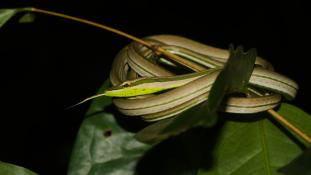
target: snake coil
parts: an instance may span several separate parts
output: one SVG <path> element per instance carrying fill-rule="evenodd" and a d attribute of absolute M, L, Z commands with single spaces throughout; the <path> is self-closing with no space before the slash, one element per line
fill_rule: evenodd
<path fill-rule="evenodd" d="M 206 100 L 212 85 L 220 71 L 220 68 L 224 66 L 229 56 L 229 51 L 209 46 L 183 37 L 171 35 L 155 35 L 144 39 L 151 43 L 156 47 L 160 47 L 183 58 L 203 71 L 204 69 L 215 70 L 210 73 L 193 79 L 184 85 L 158 94 L 153 94 L 128 98 L 114 98 L 113 102 L 123 114 L 131 116 L 142 116 L 145 121 L 154 121 L 174 116 Z M 281 94 L 289 98 L 294 98 L 298 89 L 298 85 L 292 80 L 280 74 L 274 72 L 272 65 L 261 57 L 256 57 L 256 64 L 249 82 L 250 86 L 248 95 L 245 97 L 230 97 L 223 106 L 221 110 L 225 112 L 238 113 L 252 113 L 261 112 L 276 107 L 281 101 Z M 143 46 L 133 42 L 121 50 L 117 55 L 113 63 L 110 75 L 110 79 L 113 86 L 117 86 L 125 82 L 142 77 L 174 77 L 179 70 L 178 66 L 181 66 L 169 60 L 159 57 L 158 54 Z M 258 97 L 258 91 L 264 92 L 264 95 Z M 176 70 L 175 72 L 170 70 Z"/>

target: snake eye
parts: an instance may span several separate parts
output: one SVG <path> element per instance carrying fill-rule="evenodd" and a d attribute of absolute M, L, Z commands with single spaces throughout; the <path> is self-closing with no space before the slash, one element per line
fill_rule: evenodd
<path fill-rule="evenodd" d="M 126 82 L 128 81 L 124 82 L 119 86 L 125 87 L 129 87 L 130 86 L 130 82 Z"/>

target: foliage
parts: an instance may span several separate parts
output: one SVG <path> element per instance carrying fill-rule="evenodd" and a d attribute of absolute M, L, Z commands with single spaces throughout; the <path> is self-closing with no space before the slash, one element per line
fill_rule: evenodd
<path fill-rule="evenodd" d="M 144 144 L 135 140 L 134 137 L 136 130 L 131 129 L 131 125 L 137 126 L 133 119 L 129 119 L 115 111 L 108 112 L 111 105 L 111 98 L 102 97 L 94 100 L 85 120 L 81 126 L 73 152 L 69 170 L 69 174 L 75 175 L 84 174 L 127 174 L 131 175 L 138 174 L 187 174 L 199 175 L 254 174 L 263 175 L 278 174 L 276 170 L 289 163 L 293 159 L 300 154 L 307 144 L 297 138 L 265 113 L 261 113 L 256 115 L 221 115 L 220 122 L 212 128 L 200 128 L 194 129 L 166 141 L 153 145 Z M 289 104 L 283 103 L 277 111 L 293 124 L 311 135 L 311 116 L 298 108 Z M 109 86 L 106 81 L 101 91 Z"/>
<path fill-rule="evenodd" d="M 0 160 L 0 174 L 3 175 L 37 175 L 37 174 L 25 168 L 15 165 L 9 163 L 1 162 Z"/>
<path fill-rule="evenodd" d="M 29 8 L 17 8 L 15 9 L 0 9 L 0 28 L 4 26 L 3 25 L 16 15 L 16 14 L 20 12 L 28 11 L 31 9 Z M 23 15 L 20 20 L 20 22 L 29 22 L 33 21 L 34 17 L 33 19 L 33 14 L 30 15 L 29 13 L 27 15 L 26 13 L 24 17 Z"/>

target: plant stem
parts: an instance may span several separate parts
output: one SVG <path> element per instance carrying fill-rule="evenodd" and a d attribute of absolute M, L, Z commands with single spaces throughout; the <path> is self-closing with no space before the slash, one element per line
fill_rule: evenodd
<path fill-rule="evenodd" d="M 56 12 L 45 10 L 37 8 L 31 8 L 31 11 L 45 14 L 53 16 L 55 16 L 71 20 L 97 27 L 102 29 L 107 30 L 111 32 L 125 37 L 137 42 L 151 49 L 152 45 L 139 38 L 136 37 L 121 31 L 105 25 L 100 24 L 95 22 L 80 18 L 64 14 Z"/>
<path fill-rule="evenodd" d="M 187 67 L 195 71 L 200 71 L 204 70 L 204 68 L 198 65 L 194 65 L 192 64 L 188 61 L 183 59 L 178 56 L 164 50 L 163 48 L 157 47 L 139 38 L 111 27 L 101 24 L 91 21 L 73 16 L 68 15 L 56 12 L 46 10 L 32 7 L 34 8 L 29 9 L 31 10 L 31 11 L 59 17 L 75 21 L 93 26 L 112 32 L 127 38 L 147 47 L 151 49 L 156 53 L 160 53 L 165 56 L 166 56 L 176 62 L 186 66 Z"/>
<path fill-rule="evenodd" d="M 180 57 L 171 53 L 160 47 L 155 46 L 141 39 L 129 34 L 108 26 L 91 21 L 73 16 L 46 10 L 37 8 L 30 8 L 30 11 L 59 17 L 75 21 L 93 26 L 112 32 L 127 38 L 147 47 L 151 49 L 157 53 L 159 53 L 165 56 L 166 56 L 176 62 L 182 64 L 191 69 L 195 71 L 199 71 L 204 70 L 204 68 L 190 64 L 186 61 Z M 273 116 L 276 120 L 284 125 L 303 139 L 310 144 L 311 144 L 311 138 L 307 134 L 296 127 L 288 121 L 282 116 L 278 113 L 272 109 L 267 110 L 267 112 Z"/>
<path fill-rule="evenodd" d="M 271 114 L 272 117 L 284 125 L 289 129 L 299 136 L 303 139 L 310 144 L 311 144 L 311 140 L 310 135 L 309 137 L 306 133 L 299 129 L 295 126 L 292 124 L 281 115 L 272 109 L 270 109 L 266 111 L 270 114 Z"/>

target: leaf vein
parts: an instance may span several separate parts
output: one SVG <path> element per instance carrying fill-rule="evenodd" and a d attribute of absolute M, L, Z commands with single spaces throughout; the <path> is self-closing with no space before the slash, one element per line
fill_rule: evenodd
<path fill-rule="evenodd" d="M 270 161 L 269 156 L 267 145 L 266 133 L 264 125 L 265 120 L 263 120 L 258 122 L 259 130 L 259 134 L 261 139 L 260 140 L 262 148 L 263 157 L 264 161 L 264 165 L 266 169 L 268 175 L 271 175 L 272 173 L 270 165 Z"/>

